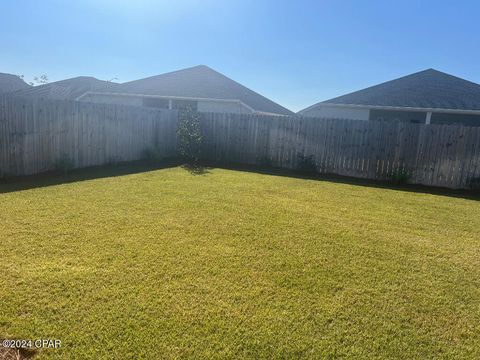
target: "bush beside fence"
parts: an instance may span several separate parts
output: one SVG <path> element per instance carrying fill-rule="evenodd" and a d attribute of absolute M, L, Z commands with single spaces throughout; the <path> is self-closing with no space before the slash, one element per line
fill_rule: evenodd
<path fill-rule="evenodd" d="M 414 124 L 399 122 L 380 122 L 292 117 L 278 117 L 254 115 L 222 114 L 204 114 L 202 124 L 205 157 L 212 160 L 262 165 L 267 164 L 282 168 L 297 169 L 305 166 L 305 158 L 314 162 L 319 173 L 334 174 L 368 179 L 401 181 L 432 186 L 439 186 L 453 188 L 467 188 L 480 177 L 480 127 Z"/>
<path fill-rule="evenodd" d="M 413 124 L 398 122 L 376 122 L 259 115 L 227 114 L 211 114 L 200 115 L 202 145 L 201 152 L 202 160 L 297 169 L 369 179 L 407 181 L 412 183 L 453 188 L 467 188 L 480 181 L 480 127 Z M 170 158 L 178 156 L 177 131 L 179 116 L 178 111 L 104 104 L 93 104 L 69 101 L 40 100 L 2 97 L 0 101 L 0 175 L 30 175 L 55 169 L 56 164 L 67 161 L 70 166 L 76 168 L 142 159 L 149 154 L 155 154 L 155 158 Z"/>

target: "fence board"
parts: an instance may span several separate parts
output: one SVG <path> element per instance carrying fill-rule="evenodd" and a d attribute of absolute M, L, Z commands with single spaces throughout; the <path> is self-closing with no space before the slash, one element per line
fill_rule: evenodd
<path fill-rule="evenodd" d="M 166 158 L 176 154 L 176 129 L 177 111 L 141 108 L 112 105 L 79 103 L 71 101 L 61 101 L 4 97 L 0 98 L 0 172 L 9 175 L 29 175 L 54 169 L 56 161 L 64 157 L 72 161 L 75 168 L 104 164 L 113 161 L 130 161 L 140 159 L 146 149 L 158 147 Z M 160 144 L 154 143 L 157 135 Z"/>
<path fill-rule="evenodd" d="M 262 164 L 269 160 L 273 165 L 285 168 L 294 168 L 298 166 L 298 154 L 313 155 L 320 172 L 382 180 L 389 179 L 394 172 L 404 168 L 412 174 L 411 182 L 427 185 L 461 188 L 467 187 L 469 181 L 480 173 L 480 134 L 477 128 L 440 125 L 432 125 L 344 120 L 248 115 L 225 115 L 203 114 L 204 119 L 216 119 L 208 131 L 215 133 L 214 142 L 216 154 L 226 154 L 226 160 L 238 162 Z"/>
<path fill-rule="evenodd" d="M 411 124 L 395 122 L 379 122 L 239 114 L 215 114 L 203 113 L 201 117 L 201 128 L 204 141 L 203 156 L 206 160 L 264 165 L 269 162 L 275 166 L 293 169 L 298 166 L 299 155 L 313 156 L 319 172 L 374 179 L 389 179 L 393 172 L 404 168 L 412 173 L 411 182 L 427 185 L 466 188 L 472 179 L 480 177 L 480 128 L 442 125 Z M 0 96 L 0 174 L 25 175 L 53 170 L 56 160 L 64 156 L 72 160 L 75 167 L 99 165 L 114 161 L 128 161 L 141 159 L 146 149 L 154 149 L 166 158 L 177 155 L 176 129 L 179 120 L 177 111 L 115 105 L 94 104 L 64 101 L 25 99 Z"/>

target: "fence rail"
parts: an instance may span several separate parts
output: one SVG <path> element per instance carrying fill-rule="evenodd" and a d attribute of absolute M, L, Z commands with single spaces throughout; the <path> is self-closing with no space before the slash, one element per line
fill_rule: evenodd
<path fill-rule="evenodd" d="M 410 182 L 420 184 L 453 188 L 467 188 L 471 180 L 480 178 L 480 127 L 413 124 L 398 122 L 377 122 L 255 115 L 201 113 L 201 127 L 203 139 L 203 158 L 207 160 L 262 165 L 268 164 L 284 168 L 294 169 L 298 167 L 300 156 L 311 156 L 320 172 L 363 178 L 384 180 L 390 178 L 394 172 L 406 168 L 411 174 Z M 53 170 L 56 160 L 64 156 L 72 160 L 75 167 L 99 165 L 114 161 L 128 161 L 141 159 L 146 149 L 155 149 L 157 156 L 172 157 L 177 155 L 176 131 L 178 120 L 177 111 L 103 104 L 94 104 L 77 102 L 0 97 L 0 171 L 9 175 L 27 175 Z"/>
<path fill-rule="evenodd" d="M 2 97 L 0 101 L 0 172 L 10 175 L 29 175 L 52 170 L 55 166 L 55 162 L 64 157 L 70 159 L 76 168 L 106 164 L 115 161 L 131 161 L 141 159 L 147 149 L 156 148 L 158 152 L 166 157 L 176 155 L 176 124 L 178 115 L 176 111 L 103 104 L 95 104 L 58 100 L 43 100 Z"/>
<path fill-rule="evenodd" d="M 206 158 L 214 160 L 253 164 L 269 163 L 275 166 L 292 169 L 298 168 L 300 157 L 311 156 L 315 162 L 319 172 L 362 178 L 384 180 L 391 179 L 393 174 L 404 169 L 411 175 L 410 182 L 420 184 L 453 188 L 467 188 L 471 180 L 480 178 L 480 127 L 414 124 L 402 122 L 378 122 L 291 117 L 279 117 L 233 114 L 203 114 L 202 131 L 205 143 L 204 150 Z"/>

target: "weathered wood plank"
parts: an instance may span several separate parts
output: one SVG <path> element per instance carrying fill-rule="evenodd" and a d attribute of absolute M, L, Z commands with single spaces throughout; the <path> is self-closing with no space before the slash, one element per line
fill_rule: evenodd
<path fill-rule="evenodd" d="M 269 161 L 274 165 L 286 168 L 298 168 L 299 154 L 306 156 L 313 155 L 319 172 L 374 179 L 389 179 L 394 171 L 404 168 L 412 172 L 411 182 L 429 185 L 456 188 L 465 188 L 473 178 L 480 176 L 480 128 L 470 127 L 379 122 L 275 116 L 248 114 L 208 114 L 201 115 L 201 127 L 204 140 L 203 156 L 206 160 L 252 164 L 264 164 Z M 24 99 L 2 96 L 0 100 L 0 174 L 27 175 L 52 170 L 56 161 L 63 156 L 70 158 L 76 168 L 103 164 L 113 161 L 128 161 L 140 159 L 147 149 L 155 149 L 163 158 L 177 155 L 177 135 L 178 111 L 116 105 L 93 104 L 64 101 Z"/>

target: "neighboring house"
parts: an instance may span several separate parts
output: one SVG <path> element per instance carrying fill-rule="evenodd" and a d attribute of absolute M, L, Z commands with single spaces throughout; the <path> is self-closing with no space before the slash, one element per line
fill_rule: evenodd
<path fill-rule="evenodd" d="M 36 86 L 15 92 L 14 95 L 19 96 L 35 98 L 57 99 L 66 100 L 74 100 L 83 94 L 88 91 L 110 89 L 119 85 L 108 81 L 99 80 L 93 77 L 79 76 L 81 77 L 77 77 Z"/>
<path fill-rule="evenodd" d="M 316 104 L 300 111 L 299 114 L 304 116 L 366 120 L 397 120 L 414 123 L 439 124 L 462 124 L 472 126 L 480 126 L 480 85 L 433 69 L 429 69 L 410 75 Z"/>
<path fill-rule="evenodd" d="M 77 100 L 91 102 L 121 104 L 170 109 L 178 109 L 189 107 L 201 112 L 253 113 L 283 115 L 292 115 L 292 112 L 276 103 L 236 82 L 216 71 L 206 66 L 202 65 L 120 84 L 116 88 L 90 91 L 78 97 Z"/>
<path fill-rule="evenodd" d="M 0 95 L 3 94 L 10 93 L 18 90 L 27 89 L 31 87 L 31 86 L 24 82 L 19 76 L 11 74 L 4 73 L 0 73 Z"/>

